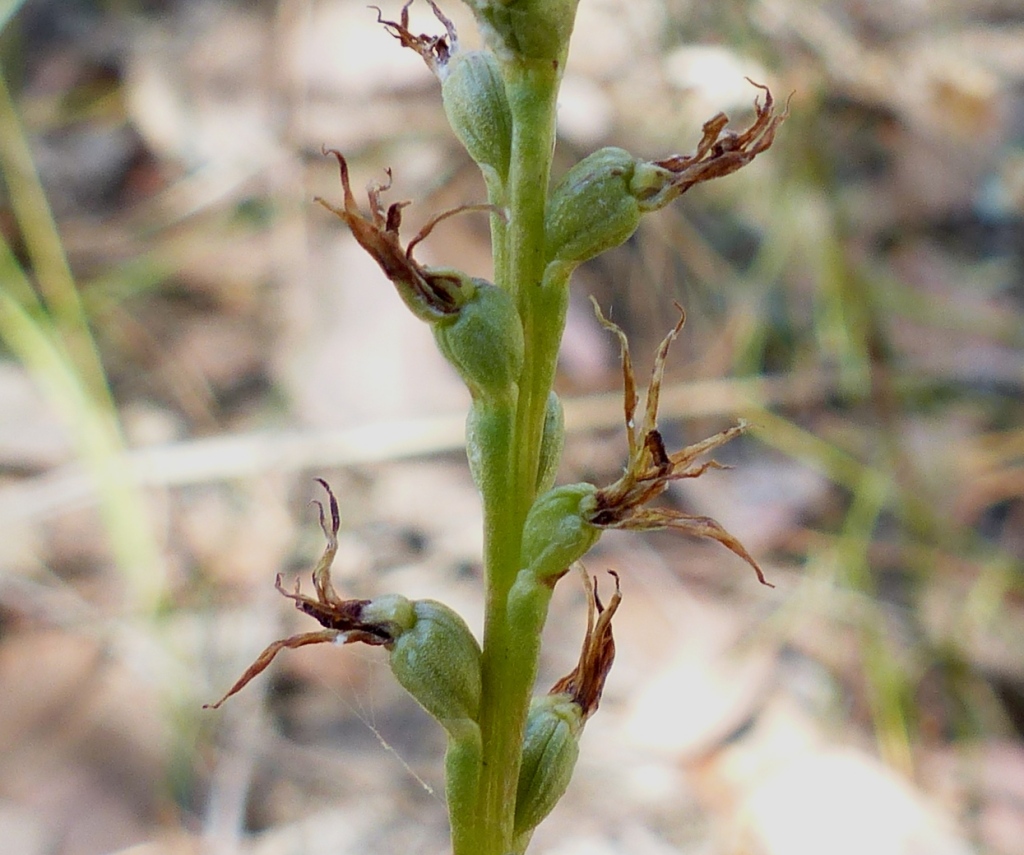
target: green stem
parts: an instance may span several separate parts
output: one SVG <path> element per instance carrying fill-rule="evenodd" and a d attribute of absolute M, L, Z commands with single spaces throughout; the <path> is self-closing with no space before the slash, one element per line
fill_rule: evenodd
<path fill-rule="evenodd" d="M 495 284 L 514 294 L 509 283 L 502 279 L 508 275 L 507 254 L 507 236 L 508 232 L 507 223 L 503 216 L 492 212 L 490 219 L 490 229 L 494 278 Z M 496 177 L 484 176 L 487 189 L 488 203 L 497 209 L 506 210 L 507 203 L 506 186 L 504 181 Z"/>
<path fill-rule="evenodd" d="M 484 496 L 487 590 L 482 668 L 483 690 L 480 723 L 484 745 L 477 811 L 471 821 L 476 831 L 464 837 L 472 850 L 456 851 L 456 855 L 506 855 L 512 850 L 515 800 L 525 722 L 536 669 L 541 613 L 528 629 L 510 620 L 507 599 L 519 571 L 523 524 L 536 495 L 540 449 L 546 401 L 551 386 L 564 315 L 551 317 L 551 297 L 541 288 L 545 264 L 544 219 L 555 133 L 555 106 L 561 62 L 520 60 L 507 62 L 504 71 L 513 119 L 512 157 L 507 189 L 509 217 L 501 266 L 495 278 L 517 298 L 526 341 L 525 358 L 516 405 L 507 410 L 511 431 L 511 458 L 502 461 L 504 486 Z M 527 633 L 538 637 L 525 644 Z"/>

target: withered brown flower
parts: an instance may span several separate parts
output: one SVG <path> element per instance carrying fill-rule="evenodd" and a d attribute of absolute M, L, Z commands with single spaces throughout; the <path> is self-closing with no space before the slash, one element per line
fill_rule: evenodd
<path fill-rule="evenodd" d="M 768 87 L 746 78 L 751 84 L 765 93 L 764 104 L 757 97 L 754 102 L 755 118 L 748 128 L 740 132 L 726 129 L 730 118 L 721 111 L 703 124 L 701 138 L 694 153 L 689 155 L 674 155 L 652 162 L 653 166 L 662 168 L 673 174 L 671 180 L 651 187 L 651 196 L 640 199 L 640 207 L 645 210 L 659 209 L 696 184 L 732 174 L 748 163 L 771 146 L 778 128 L 789 115 L 788 106 L 781 112 L 776 112 L 774 99 Z"/>
<path fill-rule="evenodd" d="M 759 565 L 739 541 L 712 518 L 661 507 L 649 508 L 647 504 L 665 492 L 671 482 L 700 476 L 710 469 L 725 468 L 714 460 L 698 463 L 699 458 L 742 434 L 749 427 L 743 422 L 674 453 L 668 453 L 657 425 L 658 407 L 666 360 L 671 344 L 683 327 L 685 314 L 680 306 L 680 320 L 662 342 L 657 352 L 646 397 L 643 420 L 637 425 L 636 416 L 639 401 L 627 337 L 620 327 L 605 318 L 594 300 L 595 311 L 601 324 L 619 338 L 624 382 L 624 409 L 629 457 L 624 474 L 615 483 L 596 491 L 588 521 L 598 528 L 640 530 L 672 529 L 688 535 L 716 540 L 745 561 L 754 569 L 760 582 L 771 587 Z"/>
<path fill-rule="evenodd" d="M 400 11 L 400 20 L 397 22 L 384 19 L 380 8 L 374 7 L 379 15 L 377 21 L 385 27 L 389 33 L 399 41 L 403 47 L 412 49 L 422 57 L 427 65 L 436 76 L 441 77 L 444 67 L 452 56 L 458 51 L 458 37 L 453 22 L 446 17 L 432 0 L 426 0 L 436 18 L 445 26 L 446 36 L 414 35 L 409 29 L 409 9 L 414 0 L 407 0 Z"/>
<path fill-rule="evenodd" d="M 324 629 L 301 633 L 273 642 L 264 650 L 219 701 L 203 707 L 216 709 L 266 669 L 281 650 L 297 648 L 312 644 L 329 643 L 343 644 L 360 642 L 375 646 L 387 646 L 393 643 L 399 628 L 381 620 L 364 621 L 361 614 L 371 601 L 358 599 L 344 600 L 336 592 L 330 579 L 330 568 L 337 551 L 337 535 L 340 525 L 340 516 L 337 501 L 327 482 L 317 478 L 328 494 L 330 513 L 329 525 L 323 504 L 317 501 L 320 525 L 327 541 L 325 549 L 311 575 L 317 597 L 312 598 L 302 594 L 298 579 L 292 594 L 283 588 L 281 573 L 276 576 L 275 588 L 284 596 L 294 601 L 297 609 L 315 618 Z"/>
<path fill-rule="evenodd" d="M 472 210 L 496 211 L 491 205 L 481 204 L 463 205 L 432 217 L 403 250 L 399 237 L 402 210 L 410 202 L 396 202 L 384 208 L 380 195 L 391 187 L 391 171 L 387 171 L 388 179 L 385 184 L 373 183 L 367 189 L 371 215 L 367 217 L 360 211 L 351 188 L 347 161 L 339 151 L 325 148 L 323 153 L 334 156 L 338 162 L 343 193 L 343 206 L 338 208 L 317 195 L 314 200 L 343 221 L 366 252 L 371 255 L 397 289 L 404 302 L 417 317 L 430 323 L 455 314 L 473 296 L 474 287 L 469 277 L 455 269 L 426 267 L 415 260 L 412 254 L 414 247 L 428 236 L 438 223 L 460 212 Z"/>
<path fill-rule="evenodd" d="M 556 682 L 549 691 L 550 695 L 564 694 L 569 696 L 581 711 L 584 722 L 597 710 L 607 677 L 615 658 L 615 645 L 612 632 L 612 619 L 622 599 L 618 574 L 613 571 L 608 571 L 615 581 L 615 591 L 605 608 L 598 594 L 597 578 L 592 579 L 583 571 L 584 578 L 588 588 L 588 612 L 587 627 L 578 664 L 570 673 Z"/>

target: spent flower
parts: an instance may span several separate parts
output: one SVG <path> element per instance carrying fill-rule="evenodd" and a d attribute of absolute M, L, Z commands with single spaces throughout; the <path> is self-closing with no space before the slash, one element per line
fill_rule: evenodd
<path fill-rule="evenodd" d="M 653 162 L 640 159 L 621 148 L 607 147 L 594 152 L 571 167 L 552 191 L 546 217 L 546 243 L 553 276 L 564 278 L 577 265 L 628 239 L 636 229 L 643 214 L 660 209 L 697 184 L 731 174 L 750 162 L 772 145 L 779 126 L 788 115 L 788 108 L 778 113 L 769 87 L 749 81 L 765 93 L 764 103 L 758 97 L 754 103 L 755 120 L 743 131 L 728 130 L 729 117 L 720 112 L 703 124 L 701 138 L 693 154 L 673 155 Z"/>
<path fill-rule="evenodd" d="M 635 421 L 639 400 L 626 333 L 602 315 L 595 300 L 594 305 L 600 322 L 619 337 L 624 381 L 624 409 L 629 457 L 622 477 L 602 489 L 585 482 L 554 487 L 536 499 L 526 519 L 522 544 L 523 564 L 535 582 L 552 586 L 596 543 L 603 531 L 610 529 L 647 530 L 671 529 L 698 538 L 710 538 L 720 543 L 752 566 L 760 582 L 772 588 L 760 567 L 740 541 L 712 518 L 663 507 L 648 507 L 649 503 L 662 495 L 673 481 L 699 477 L 709 470 L 725 468 L 714 460 L 699 462 L 700 458 L 742 434 L 749 427 L 743 422 L 673 453 L 669 453 L 656 423 L 665 364 L 671 344 L 683 327 L 684 314 L 659 346 L 656 356 L 641 422 Z"/>
<path fill-rule="evenodd" d="M 636 414 L 639 402 L 627 337 L 620 327 L 605 318 L 594 300 L 595 311 L 601 324 L 619 337 L 624 387 L 624 410 L 628 449 L 628 461 L 623 476 L 609 486 L 596 490 L 587 509 L 587 520 L 597 528 L 643 530 L 671 529 L 693 536 L 716 540 L 748 563 L 755 571 L 760 582 L 771 587 L 757 562 L 736 538 L 711 517 L 694 515 L 664 507 L 648 508 L 648 503 L 660 496 L 673 481 L 699 477 L 709 470 L 724 468 L 714 460 L 698 462 L 701 457 L 742 434 L 749 426 L 743 422 L 673 453 L 667 451 L 657 424 L 659 401 L 666 360 L 671 344 L 681 331 L 686 316 L 680 307 L 680 319 L 658 348 L 646 397 L 643 419 L 637 425 Z"/>
<path fill-rule="evenodd" d="M 470 155 L 481 168 L 493 197 L 499 194 L 508 173 L 511 148 L 512 119 L 504 82 L 497 60 L 492 52 L 483 50 L 465 51 L 460 49 L 457 31 L 450 19 L 446 17 L 432 0 L 426 0 L 438 20 L 445 28 L 445 35 L 413 34 L 409 28 L 409 8 L 413 0 L 409 0 L 402 8 L 399 21 L 384 20 L 378 9 L 378 21 L 404 46 L 420 55 L 441 84 L 442 103 L 451 127 Z"/>
<path fill-rule="evenodd" d="M 298 634 L 273 642 L 256 659 L 219 701 L 206 706 L 217 708 L 267 668 L 280 651 L 320 643 L 346 644 L 359 642 L 388 649 L 391 669 L 399 683 L 433 716 L 449 731 L 461 728 L 466 721 L 474 721 L 478 714 L 481 690 L 478 645 L 462 619 L 447 606 L 432 600 L 411 601 L 399 595 L 386 595 L 372 599 L 343 599 L 337 593 L 330 578 L 330 568 L 337 551 L 337 534 L 340 524 L 338 504 L 326 481 L 317 479 L 329 495 L 330 523 L 321 502 L 317 502 L 320 525 L 328 544 L 312 573 L 315 598 L 304 595 L 297 580 L 293 593 L 284 590 L 280 573 L 274 583 L 278 591 L 295 602 L 296 608 L 317 620 L 324 629 Z"/>
<path fill-rule="evenodd" d="M 774 99 L 768 87 L 747 78 L 749 83 L 764 93 L 765 101 L 755 98 L 754 104 L 755 120 L 743 131 L 728 130 L 729 117 L 721 111 L 703 124 L 701 138 L 694 153 L 689 155 L 674 155 L 639 167 L 633 183 L 644 211 L 656 210 L 663 207 L 696 184 L 729 175 L 746 165 L 772 145 L 778 128 L 788 115 L 788 105 L 781 113 L 776 112 Z"/>
<path fill-rule="evenodd" d="M 381 9 L 374 7 L 378 15 L 377 22 L 385 27 L 403 46 L 416 52 L 423 58 L 428 67 L 439 79 L 443 79 L 449 61 L 459 50 L 457 32 L 451 20 L 445 16 L 432 0 L 426 0 L 438 20 L 445 28 L 446 32 L 445 36 L 424 34 L 414 35 L 409 28 L 410 19 L 409 12 L 413 0 L 407 0 L 400 12 L 400 18 L 398 22 L 384 19 Z"/>
<path fill-rule="evenodd" d="M 578 754 L 578 742 L 585 723 L 597 709 L 616 652 L 612 631 L 612 619 L 621 601 L 618 575 L 610 571 L 615 580 L 615 591 L 606 608 L 600 600 L 596 578 L 591 580 L 583 571 L 588 594 L 588 612 L 587 627 L 578 664 L 570 673 L 556 682 L 547 695 L 534 699 L 528 715 L 516 801 L 515 830 L 517 835 L 527 833 L 544 819 L 562 796 L 571 778 Z"/>
<path fill-rule="evenodd" d="M 393 203 L 385 210 L 379 196 L 390 187 L 390 171 L 388 185 L 372 184 L 369 188 L 370 216 L 366 217 L 359 209 L 351 189 L 347 161 L 339 151 L 329 150 L 339 164 L 345 206 L 338 208 L 318 197 L 316 201 L 343 220 L 357 241 L 375 260 L 397 289 L 404 302 L 416 316 L 430 323 L 440 351 L 460 374 L 475 397 L 508 399 L 518 378 L 524 356 L 523 332 L 518 312 L 510 295 L 483 279 L 472 277 L 455 269 L 427 267 L 413 259 L 412 251 L 443 219 L 467 210 L 494 210 L 492 205 L 464 205 L 433 217 L 403 250 L 399 237 L 402 209 L 408 202 Z"/>
<path fill-rule="evenodd" d="M 347 225 L 355 239 L 378 264 L 387 277 L 396 287 L 404 302 L 415 315 L 430 323 L 454 315 L 474 295 L 476 286 L 473 279 L 460 271 L 449 268 L 429 268 L 416 261 L 412 255 L 414 247 L 428 236 L 438 223 L 457 213 L 468 210 L 491 210 L 489 205 L 465 205 L 432 217 L 403 250 L 399 238 L 402 210 L 409 202 L 395 202 L 385 209 L 380 196 L 391 187 L 391 171 L 385 184 L 373 183 L 368 188 L 370 216 L 365 216 L 359 208 L 351 188 L 347 161 L 340 151 L 325 148 L 324 153 L 334 156 L 338 162 L 343 193 L 343 207 L 336 207 L 321 197 L 315 197 L 315 201 L 342 220 Z"/>

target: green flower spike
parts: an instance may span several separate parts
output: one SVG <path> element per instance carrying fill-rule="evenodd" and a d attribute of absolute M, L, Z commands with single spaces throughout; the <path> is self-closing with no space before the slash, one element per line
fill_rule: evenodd
<path fill-rule="evenodd" d="M 624 409 L 629 455 L 626 471 L 621 478 L 608 487 L 598 489 L 588 501 L 585 513 L 589 524 L 601 529 L 655 530 L 670 529 L 694 536 L 716 540 L 745 561 L 754 569 L 760 582 L 772 588 L 758 564 L 738 540 L 710 517 L 692 515 L 666 508 L 646 508 L 647 504 L 665 492 L 671 482 L 700 476 L 710 469 L 725 468 L 715 461 L 695 462 L 701 457 L 742 434 L 749 426 L 743 422 L 672 454 L 668 454 L 657 426 L 657 414 L 666 358 L 671 344 L 683 327 L 685 314 L 680 306 L 680 320 L 662 342 L 657 353 L 646 398 L 644 415 L 640 425 L 635 424 L 638 398 L 627 338 L 621 328 L 605 318 L 594 300 L 597 317 L 603 326 L 619 337 L 624 381 Z"/>
<path fill-rule="evenodd" d="M 564 793 L 570 781 L 578 755 L 578 741 L 586 722 L 597 710 L 615 654 L 611 622 L 621 600 L 618 575 L 609 570 L 615 581 L 616 589 L 606 609 L 599 598 L 596 579 L 592 580 L 583 572 L 588 591 L 588 615 L 587 628 L 578 664 L 570 673 L 555 683 L 548 694 L 534 699 L 528 715 L 516 801 L 515 830 L 517 837 L 529 833 L 547 816 Z"/>
<path fill-rule="evenodd" d="M 274 586 L 286 597 L 294 601 L 297 609 L 316 619 L 324 629 L 299 634 L 274 642 L 265 649 L 220 700 L 206 708 L 217 708 L 266 669 L 281 650 L 322 643 L 346 644 L 358 642 L 386 648 L 390 654 L 390 664 L 397 681 L 452 735 L 465 733 L 467 723 L 475 721 L 478 714 L 481 691 L 478 644 L 462 620 L 451 608 L 431 600 L 411 601 L 398 595 L 385 595 L 372 600 L 358 599 L 344 600 L 336 592 L 330 579 L 330 568 L 336 553 L 340 517 L 336 499 L 325 481 L 317 479 L 328 493 L 331 519 L 328 525 L 323 505 L 318 502 L 320 524 L 327 540 L 324 552 L 312 573 L 315 598 L 302 595 L 298 581 L 292 594 L 284 590 L 279 573 Z"/>

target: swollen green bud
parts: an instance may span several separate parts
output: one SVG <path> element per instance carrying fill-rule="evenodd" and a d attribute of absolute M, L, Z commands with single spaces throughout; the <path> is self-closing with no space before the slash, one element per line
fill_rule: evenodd
<path fill-rule="evenodd" d="M 459 307 L 458 312 L 434 322 L 433 329 L 439 349 L 464 380 L 473 396 L 491 399 L 507 398 L 511 396 L 523 365 L 524 341 L 522 326 L 513 298 L 505 291 L 481 279 L 474 279 L 475 292 L 470 300 Z"/>
<path fill-rule="evenodd" d="M 480 649 L 476 640 L 460 616 L 447 606 L 433 600 L 419 600 L 412 603 L 414 622 L 410 628 L 398 635 L 390 649 L 390 665 L 397 680 L 423 708 L 448 729 L 457 728 L 460 722 L 476 720 L 479 710 L 481 690 Z M 364 610 L 364 618 L 372 604 Z"/>
<path fill-rule="evenodd" d="M 328 494 L 330 515 L 318 501 L 320 524 L 328 543 L 312 574 L 316 597 L 304 596 L 297 581 L 293 593 L 285 591 L 279 574 L 274 587 L 294 603 L 297 609 L 317 620 L 324 629 L 301 633 L 271 643 L 219 701 L 210 706 L 216 708 L 265 670 L 281 650 L 322 643 L 347 644 L 359 642 L 388 649 L 392 671 L 399 683 L 445 728 L 452 740 L 468 750 L 472 741 L 480 739 L 477 724 L 481 694 L 480 646 L 460 616 L 447 606 L 432 600 L 412 600 L 392 593 L 369 600 L 340 598 L 330 579 L 330 567 L 336 552 L 340 515 L 337 501 L 327 482 L 317 478 Z"/>
<path fill-rule="evenodd" d="M 514 822 L 517 838 L 528 833 L 547 816 L 566 790 L 578 756 L 578 741 L 587 720 L 596 712 L 615 654 L 615 646 L 612 631 L 612 619 L 621 601 L 617 574 L 612 573 L 617 588 L 606 608 L 598 596 L 596 579 L 592 581 L 584 572 L 588 595 L 588 613 L 587 628 L 578 664 L 570 673 L 556 682 L 547 696 L 533 699 L 526 724 Z"/>
<path fill-rule="evenodd" d="M 573 267 L 628 239 L 636 229 L 642 214 L 664 207 L 696 184 L 732 174 L 771 146 L 778 127 L 787 115 L 775 113 L 773 97 L 767 87 L 753 84 L 766 93 L 764 103 L 754 100 L 755 120 L 745 131 L 737 132 L 728 129 L 728 117 L 721 112 L 704 123 L 701 140 L 693 154 L 675 155 L 655 161 L 639 160 L 620 148 L 610 147 L 598 150 L 572 167 L 553 190 L 546 215 L 547 248 L 548 260 L 561 278 L 567 278 Z"/>
<path fill-rule="evenodd" d="M 579 753 L 578 741 L 583 725 L 583 718 L 579 707 L 567 696 L 561 694 L 536 697 L 531 704 L 526 724 L 520 773 L 518 782 L 514 823 L 514 834 L 518 836 L 531 831 L 548 815 L 564 794 L 570 782 Z"/>
<path fill-rule="evenodd" d="M 592 484 L 581 483 L 557 487 L 539 496 L 529 511 L 524 528 L 522 547 L 522 564 L 535 579 L 553 584 L 559 578 L 596 543 L 602 531 L 587 520 L 593 504 L 596 489 Z"/>
<path fill-rule="evenodd" d="M 578 0 L 467 0 L 490 47 L 503 59 L 529 59 L 559 61 L 564 60 L 573 28 Z"/>
<path fill-rule="evenodd" d="M 541 444 L 538 470 L 537 493 L 543 493 L 553 486 L 561 458 L 564 442 L 564 412 L 558 395 L 552 391 L 547 399 Z"/>
<path fill-rule="evenodd" d="M 579 264 L 628 239 L 638 227 L 642 212 L 638 201 L 630 187 L 638 162 L 630 153 L 621 148 L 607 147 L 593 153 L 576 164 L 567 172 L 552 192 L 546 216 L 546 240 L 548 259 L 553 262 Z"/>
<path fill-rule="evenodd" d="M 439 71 L 442 82 L 442 96 L 444 108 L 451 127 L 474 161 L 486 171 L 490 169 L 502 184 L 507 177 L 509 167 L 512 131 L 512 120 L 504 83 L 495 56 L 487 50 L 455 53 Z"/>

